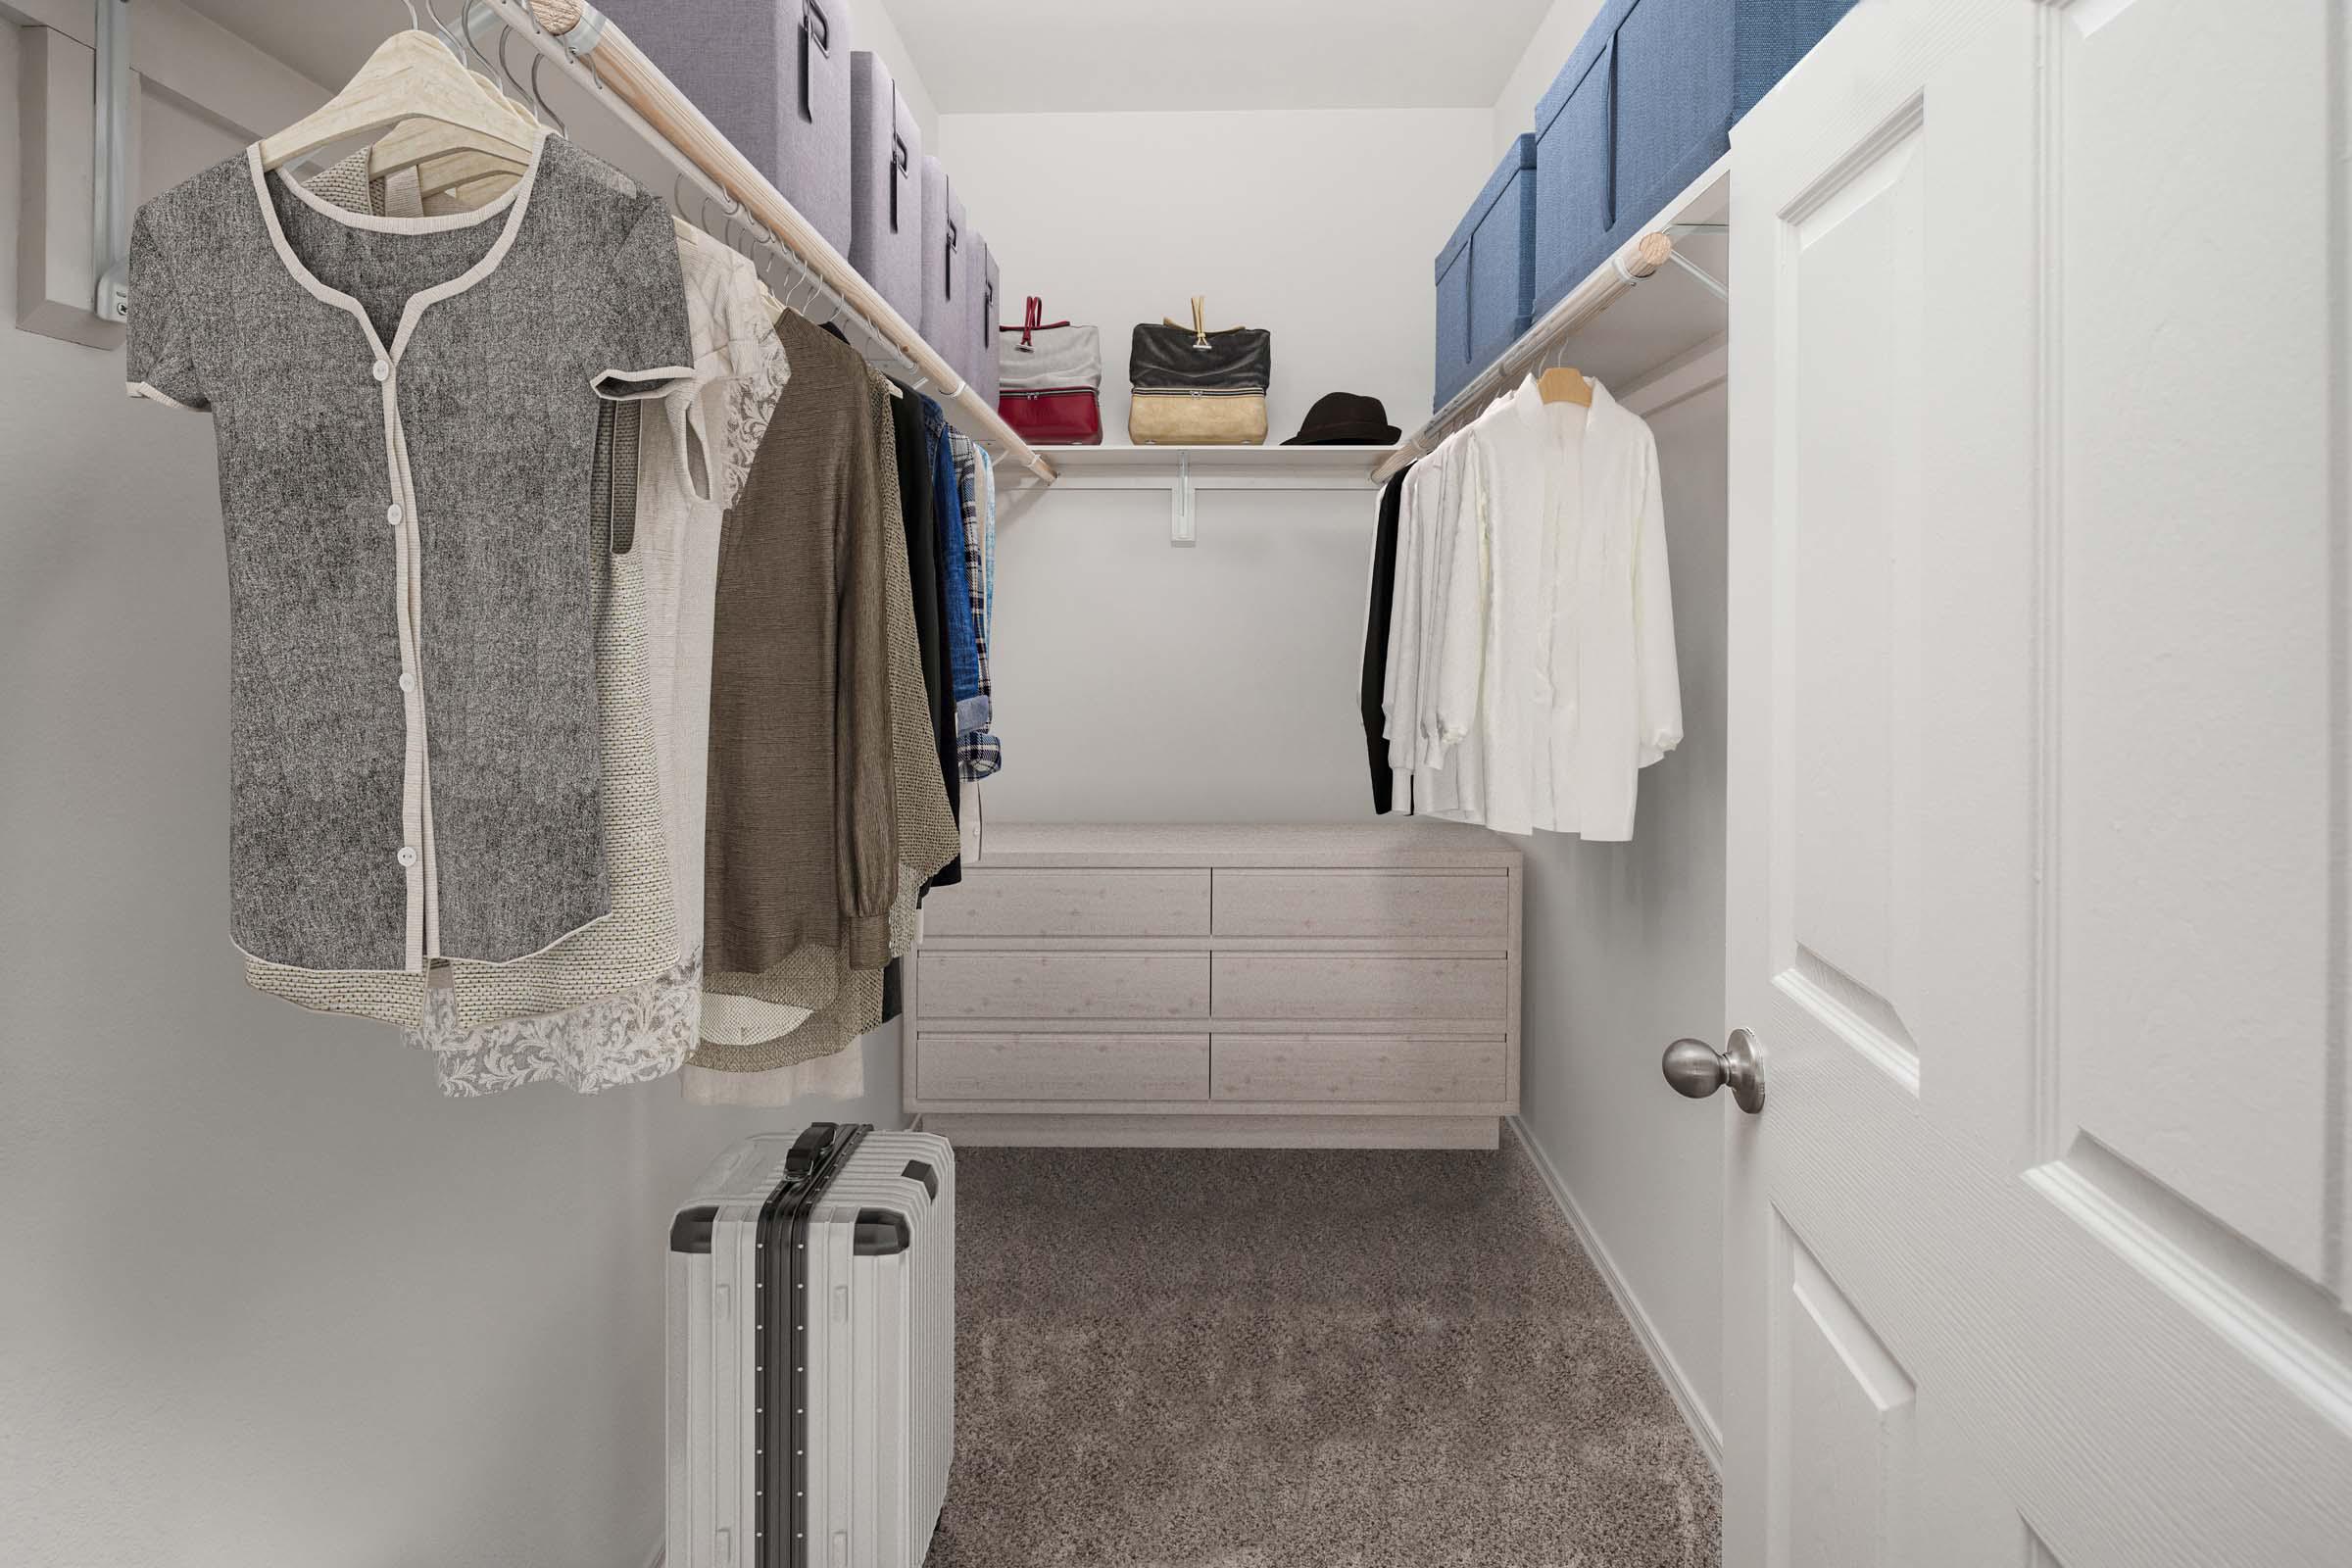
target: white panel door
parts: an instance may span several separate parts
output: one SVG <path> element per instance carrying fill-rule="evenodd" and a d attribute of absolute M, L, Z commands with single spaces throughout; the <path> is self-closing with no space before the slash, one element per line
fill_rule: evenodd
<path fill-rule="evenodd" d="M 2347 37 L 2343 0 L 1865 0 L 1733 137 L 1732 724 L 1727 1018 L 1761 1040 L 1767 1102 L 1751 1116 L 1718 1096 L 1728 1140 L 1726 1562 L 1732 1568 L 2208 1568 L 2352 1565 L 2352 1343 L 2345 1221 L 2352 1136 L 2348 651 Z"/>

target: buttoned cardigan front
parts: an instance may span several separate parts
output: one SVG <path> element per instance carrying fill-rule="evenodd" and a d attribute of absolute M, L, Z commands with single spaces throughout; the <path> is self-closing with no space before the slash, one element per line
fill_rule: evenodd
<path fill-rule="evenodd" d="M 513 191 L 481 210 L 445 217 L 380 218 L 341 210 L 264 169 L 254 147 L 145 204 L 133 227 L 127 383 L 132 394 L 214 414 L 230 587 L 232 938 L 249 955 L 271 962 L 326 969 L 417 969 L 433 956 L 501 961 L 538 953 L 610 909 L 602 819 L 595 647 L 599 562 L 587 506 L 600 398 L 654 395 L 690 370 L 686 308 L 665 205 L 566 140 L 544 136 Z"/>

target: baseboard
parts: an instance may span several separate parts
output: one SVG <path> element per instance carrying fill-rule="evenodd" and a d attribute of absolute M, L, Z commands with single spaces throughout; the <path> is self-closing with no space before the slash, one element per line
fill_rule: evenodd
<path fill-rule="evenodd" d="M 1250 1114 L 983 1113 L 925 1111 L 920 1128 L 966 1147 L 1141 1148 L 1404 1149 L 1493 1150 L 1497 1147 L 1500 1118 L 1493 1114 L 1471 1116 L 1302 1114 Z"/>
<path fill-rule="evenodd" d="M 1720 1477 L 1723 1466 L 1722 1430 L 1696 1397 L 1688 1378 L 1544 1151 L 1519 1116 L 1514 1114 L 1508 1122 L 1614 1298 L 1677 1404 L 1699 1448 Z"/>

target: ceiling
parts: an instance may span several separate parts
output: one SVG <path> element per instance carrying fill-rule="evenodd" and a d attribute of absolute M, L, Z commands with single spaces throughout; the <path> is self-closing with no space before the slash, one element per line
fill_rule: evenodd
<path fill-rule="evenodd" d="M 941 114 L 1158 110 L 1448 107 L 1487 109 L 1496 101 L 1551 0 L 882 0 Z"/>
<path fill-rule="evenodd" d="M 1489 107 L 1495 102 L 1552 0 L 881 0 L 940 113 L 1084 112 L 1138 110 Z M 263 46 L 318 82 L 338 86 L 388 33 L 408 24 L 401 0 L 187 0 L 192 8 Z M 435 0 L 454 24 L 465 0 Z"/>

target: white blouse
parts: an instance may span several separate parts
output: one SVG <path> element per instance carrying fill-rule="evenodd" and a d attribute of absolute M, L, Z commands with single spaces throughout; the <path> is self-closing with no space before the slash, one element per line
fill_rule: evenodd
<path fill-rule="evenodd" d="M 1593 381 L 1592 408 L 1544 403 L 1532 376 L 1411 472 L 1400 530 L 1388 710 L 1393 761 L 1413 771 L 1413 808 L 1512 832 L 1564 831 L 1605 841 L 1631 838 L 1638 772 L 1680 743 L 1682 727 L 1656 445 L 1646 425 Z"/>

